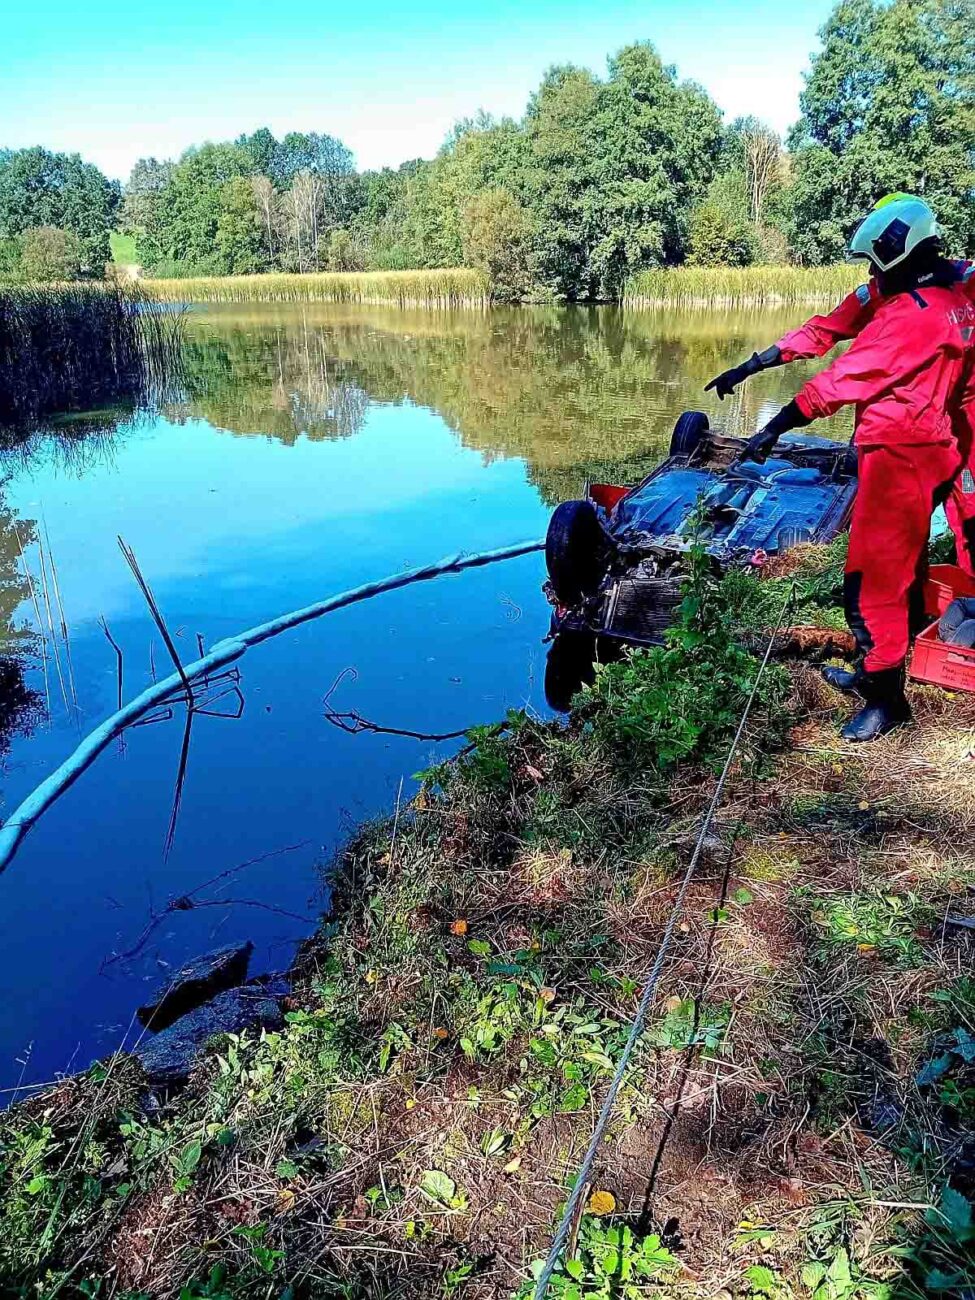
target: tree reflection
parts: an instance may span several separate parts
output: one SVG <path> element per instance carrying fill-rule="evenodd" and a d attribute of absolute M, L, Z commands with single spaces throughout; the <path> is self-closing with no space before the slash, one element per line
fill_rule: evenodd
<path fill-rule="evenodd" d="M 187 401 L 180 414 L 201 417 L 233 432 L 270 435 L 291 444 L 301 433 L 313 439 L 350 436 L 362 427 L 368 403 L 413 403 L 434 409 L 466 445 L 486 456 L 523 458 L 529 475 L 549 504 L 576 494 L 585 477 L 632 480 L 651 468 L 665 454 L 676 417 L 685 409 L 705 409 L 730 433 L 752 432 L 765 414 L 791 399 L 811 367 L 793 366 L 765 374 L 722 405 L 704 397 L 703 385 L 727 364 L 767 345 L 798 320 L 800 311 L 626 312 L 616 308 L 523 308 L 449 313 L 306 305 L 210 311 L 190 325 L 186 340 Z M 848 427 L 836 421 L 837 437 L 848 433 Z"/>

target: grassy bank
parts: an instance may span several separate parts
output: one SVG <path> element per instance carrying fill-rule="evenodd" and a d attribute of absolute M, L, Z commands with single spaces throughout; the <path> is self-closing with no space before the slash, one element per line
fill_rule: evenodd
<path fill-rule="evenodd" d="M 630 308 L 650 308 L 660 305 L 695 307 L 834 303 L 865 279 L 863 268 L 853 265 L 840 264 L 832 266 L 809 268 L 783 266 L 730 268 L 704 268 L 686 267 L 645 271 L 629 280 L 624 292 L 623 305 Z"/>
<path fill-rule="evenodd" d="M 140 401 L 151 397 L 178 369 L 180 322 L 178 315 L 146 310 L 147 301 L 141 292 L 110 284 L 31 287 L 0 286 L 0 427 L 25 428 L 54 413 L 86 411 L 124 401 Z"/>
<path fill-rule="evenodd" d="M 147 1102 L 137 1066 L 120 1057 L 21 1105 L 0 1119 L 0 1278 L 11 1295 L 499 1299 L 528 1295 L 531 1264 L 544 1253 L 657 946 L 764 639 L 795 577 L 803 632 L 782 637 L 781 652 L 830 643 L 842 549 L 807 549 L 791 576 L 713 582 L 697 571 L 670 646 L 603 670 L 565 728 L 510 715 L 504 727 L 478 730 L 460 760 L 427 773 L 420 794 L 388 822 L 364 829 L 340 860 L 336 917 L 302 960 L 284 1031 L 226 1039 L 175 1098 Z M 969 1147 L 975 1112 L 975 1005 L 967 932 L 944 923 L 949 910 L 966 910 L 971 824 L 968 753 L 975 706 L 928 690 L 914 694 L 919 726 L 868 749 L 839 750 L 834 723 L 843 705 L 802 659 L 784 660 L 767 677 L 665 967 L 659 997 L 599 1158 L 573 1261 L 556 1278 L 557 1300 L 736 1299 L 905 1300 L 972 1285 Z"/>
<path fill-rule="evenodd" d="M 265 274 L 248 276 L 195 278 L 172 280 L 157 279 L 144 282 L 146 290 L 155 298 L 167 301 L 202 303 L 263 301 L 268 302 L 320 302 L 386 304 L 402 307 L 428 307 L 441 308 L 480 307 L 489 304 L 490 292 L 486 277 L 478 271 L 462 268 L 449 268 L 440 270 L 290 274 Z"/>

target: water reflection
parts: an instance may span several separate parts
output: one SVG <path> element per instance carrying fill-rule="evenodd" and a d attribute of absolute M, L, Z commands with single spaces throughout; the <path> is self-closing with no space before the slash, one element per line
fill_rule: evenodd
<path fill-rule="evenodd" d="M 721 405 L 703 393 L 704 384 L 729 363 L 767 345 L 797 321 L 797 311 L 625 312 L 615 308 L 529 308 L 447 313 L 322 306 L 280 307 L 218 308 L 188 322 L 186 349 L 187 400 L 184 411 L 237 433 L 263 433 L 290 443 L 302 432 L 310 438 L 346 437 L 358 430 L 368 401 L 395 404 L 409 401 L 436 411 L 466 446 L 482 452 L 487 460 L 500 456 L 522 458 L 548 505 L 575 495 L 585 477 L 630 482 L 653 467 L 666 449 L 676 417 L 685 409 L 708 409 L 730 433 L 752 432 L 763 417 L 789 400 L 817 365 L 805 363 L 766 373 Z M 837 437 L 848 437 L 851 425 L 841 417 L 830 425 Z"/>

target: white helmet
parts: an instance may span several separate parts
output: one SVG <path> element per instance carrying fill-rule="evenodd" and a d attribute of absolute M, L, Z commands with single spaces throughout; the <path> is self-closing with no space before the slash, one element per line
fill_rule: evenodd
<path fill-rule="evenodd" d="M 880 200 L 858 226 L 850 241 L 847 255 L 851 259 L 867 258 L 879 271 L 887 271 L 901 263 L 922 243 L 939 238 L 940 232 L 934 213 L 924 200 L 906 193 L 895 193 Z"/>

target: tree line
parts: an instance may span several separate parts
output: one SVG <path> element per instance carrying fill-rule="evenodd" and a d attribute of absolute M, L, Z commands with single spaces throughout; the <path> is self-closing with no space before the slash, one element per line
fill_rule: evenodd
<path fill-rule="evenodd" d="M 755 118 L 726 124 L 704 88 L 679 78 L 648 42 L 629 45 L 610 59 L 605 77 L 571 65 L 549 69 L 519 120 L 481 115 L 458 124 L 434 158 L 358 173 L 350 149 L 329 134 L 291 132 L 279 140 L 265 127 L 230 141 L 190 147 L 177 161 L 139 160 L 123 191 L 82 160 L 36 149 L 0 153 L 0 264 L 30 274 L 60 254 L 64 271 L 96 273 L 107 256 L 107 231 L 114 225 L 135 237 L 138 259 L 149 274 L 168 275 L 424 268 L 466 265 L 486 270 L 499 300 L 615 298 L 634 271 L 665 265 L 827 264 L 841 258 L 851 224 L 879 195 L 899 188 L 922 193 L 934 204 L 958 253 L 975 250 L 975 33 L 970 0 L 841 0 L 825 25 L 800 100 L 801 117 L 785 141 Z"/>

